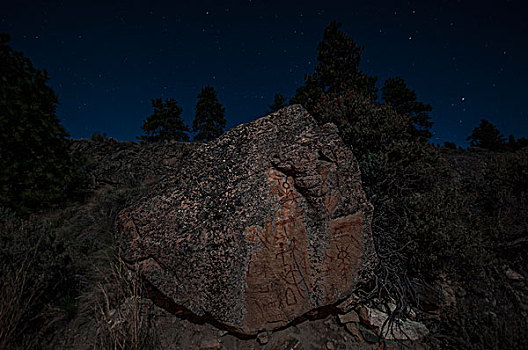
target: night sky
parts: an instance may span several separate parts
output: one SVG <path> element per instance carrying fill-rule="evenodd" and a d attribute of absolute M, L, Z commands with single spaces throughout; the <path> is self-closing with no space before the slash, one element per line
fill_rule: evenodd
<path fill-rule="evenodd" d="M 142 122 L 152 111 L 151 98 L 175 98 L 184 110 L 182 116 L 188 125 L 192 124 L 197 93 L 207 84 L 216 88 L 220 102 L 226 107 L 227 128 L 264 116 L 277 91 L 290 98 L 316 64 L 317 44 L 321 41 L 324 27 L 333 19 L 343 23 L 342 27 L 364 50 L 361 67 L 367 74 L 378 76 L 378 87 L 390 76 L 403 76 L 409 87 L 417 92 L 419 100 L 433 105 L 434 135 L 431 142 L 455 141 L 458 145 L 467 146 L 466 138 L 481 119 L 487 119 L 498 126 L 504 135 L 528 136 L 528 112 L 525 108 L 528 76 L 528 33 L 527 6 L 523 0 L 505 1 L 271 1 L 257 0 L 235 1 L 172 1 L 164 3 L 155 1 L 4 1 L 0 9 L 0 31 L 11 34 L 10 46 L 28 56 L 37 68 L 46 69 L 51 77 L 49 84 L 57 93 L 61 102 L 56 113 L 73 138 L 88 138 L 97 131 L 120 140 L 134 140 L 140 135 Z"/>

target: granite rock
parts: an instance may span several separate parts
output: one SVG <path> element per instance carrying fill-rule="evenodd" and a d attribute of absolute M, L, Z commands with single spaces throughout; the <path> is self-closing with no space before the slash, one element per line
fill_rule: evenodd
<path fill-rule="evenodd" d="M 360 283 L 369 281 L 376 262 L 371 234 L 372 208 L 362 190 L 359 167 L 350 149 L 345 146 L 333 124 L 320 125 L 300 106 L 294 105 L 254 121 L 233 128 L 214 141 L 198 146 L 182 160 L 177 173 L 166 176 L 118 215 L 117 223 L 119 253 L 127 263 L 137 265 L 141 274 L 168 302 L 158 302 L 159 305 L 177 305 L 197 316 L 207 318 L 233 332 L 252 334 L 282 327 L 311 310 L 336 303 L 348 297 Z"/>

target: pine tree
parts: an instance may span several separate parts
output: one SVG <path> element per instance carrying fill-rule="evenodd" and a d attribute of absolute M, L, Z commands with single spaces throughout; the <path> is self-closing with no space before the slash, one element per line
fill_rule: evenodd
<path fill-rule="evenodd" d="M 191 131 L 181 118 L 182 108 L 178 106 L 177 102 L 173 98 L 166 99 L 164 103 L 161 98 L 151 100 L 154 111 L 144 122 L 142 128 L 147 135 L 139 137 L 143 140 L 152 142 L 154 141 L 173 140 L 185 142 L 189 141 L 189 135 L 186 133 Z"/>
<path fill-rule="evenodd" d="M 417 101 L 417 96 L 415 92 L 408 88 L 404 80 L 400 77 L 386 79 L 382 89 L 382 100 L 390 105 L 399 113 L 408 117 L 410 123 L 408 132 L 413 137 L 426 142 L 432 135 L 430 130 L 433 125 L 431 118 L 428 113 L 432 111 L 432 107 L 428 104 Z"/>
<path fill-rule="evenodd" d="M 210 141 L 221 135 L 226 124 L 225 115 L 225 109 L 218 101 L 216 92 L 214 88 L 210 86 L 205 86 L 198 95 L 198 101 L 195 108 L 195 118 L 193 122 L 193 132 L 198 132 L 194 138 L 195 141 Z"/>
<path fill-rule="evenodd" d="M 311 113 L 323 93 L 334 95 L 338 95 L 348 90 L 352 90 L 363 93 L 373 99 L 376 98 L 377 90 L 375 86 L 377 78 L 369 76 L 362 72 L 359 68 L 363 47 L 357 46 L 353 39 L 348 37 L 346 33 L 340 30 L 341 24 L 332 20 L 324 30 L 323 41 L 319 43 L 317 59 L 319 63 L 315 68 L 315 72 L 305 76 L 305 84 L 297 89 L 296 94 L 289 103 L 293 104 L 298 103 L 303 104 Z"/>
<path fill-rule="evenodd" d="M 268 113 L 272 113 L 277 111 L 287 106 L 287 98 L 282 95 L 283 94 L 277 93 L 274 96 L 274 100 L 273 104 L 268 105 L 269 109 Z"/>
<path fill-rule="evenodd" d="M 456 144 L 454 142 L 446 141 L 445 140 L 443 148 L 456 150 L 457 148 Z"/>
<path fill-rule="evenodd" d="M 56 115 L 57 95 L 47 84 L 49 78 L 46 71 L 34 68 L 30 60 L 7 45 L 10 39 L 8 34 L 0 34 L 0 206 L 5 206 L 24 213 L 63 201 L 73 189 L 74 184 L 79 178 L 78 168 L 74 163 L 68 149 L 67 133 Z"/>
<path fill-rule="evenodd" d="M 481 120 L 480 125 L 473 129 L 472 133 L 467 139 L 472 147 L 478 147 L 486 149 L 493 151 L 499 151 L 504 149 L 506 144 L 505 142 L 506 140 L 495 125 L 486 120 Z"/>

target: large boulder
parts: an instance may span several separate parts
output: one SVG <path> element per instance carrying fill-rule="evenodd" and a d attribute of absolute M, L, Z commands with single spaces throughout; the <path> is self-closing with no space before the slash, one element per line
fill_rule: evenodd
<path fill-rule="evenodd" d="M 134 264 L 153 287 L 174 304 L 220 324 L 234 332 L 251 334 L 284 326 L 313 309 L 333 304 L 349 296 L 360 283 L 369 280 L 376 262 L 370 229 L 372 209 L 362 189 L 358 165 L 351 151 L 342 142 L 334 125 L 329 124 L 319 127 L 313 118 L 300 106 L 296 105 L 227 131 L 218 139 L 200 146 L 185 159 L 178 173 L 164 178 L 133 205 L 120 213 L 117 221 L 121 255 L 126 262 Z"/>

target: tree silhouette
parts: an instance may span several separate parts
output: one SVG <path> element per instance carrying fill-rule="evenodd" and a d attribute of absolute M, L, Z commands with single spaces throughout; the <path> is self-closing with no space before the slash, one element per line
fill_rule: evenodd
<path fill-rule="evenodd" d="M 218 101 L 216 92 L 214 88 L 210 86 L 205 86 L 198 95 L 198 101 L 195 108 L 195 118 L 193 122 L 193 132 L 197 132 L 197 134 L 194 138 L 195 141 L 210 141 L 221 135 L 226 124 L 225 115 L 225 109 Z"/>
<path fill-rule="evenodd" d="M 456 150 L 457 148 L 456 144 L 454 142 L 446 141 L 445 140 L 443 148 L 444 146 L 444 148 Z"/>
<path fill-rule="evenodd" d="M 432 111 L 432 107 L 428 104 L 417 101 L 417 96 L 415 92 L 408 88 L 403 78 L 399 77 L 386 79 L 382 89 L 382 100 L 390 105 L 399 113 L 408 117 L 410 123 L 408 132 L 414 137 L 421 140 L 426 141 L 432 136 L 430 129 L 433 125 L 431 118 L 428 113 Z"/>
<path fill-rule="evenodd" d="M 141 136 L 140 139 L 151 142 L 154 141 L 173 140 L 186 142 L 189 141 L 189 135 L 186 133 L 191 131 L 181 118 L 182 108 L 178 106 L 177 102 L 173 98 L 166 99 L 164 103 L 161 98 L 151 100 L 154 111 L 144 122 L 142 128 L 147 135 L 145 136 Z"/>
<path fill-rule="evenodd" d="M 528 140 L 524 137 L 522 137 L 516 140 L 514 136 L 513 135 L 509 135 L 508 140 L 508 142 L 506 146 L 506 149 L 513 152 L 528 146 Z"/>
<path fill-rule="evenodd" d="M 63 201 L 72 189 L 79 173 L 68 151 L 67 133 L 56 115 L 56 107 L 58 99 L 55 93 L 47 84 L 49 78 L 46 71 L 34 68 L 30 60 L 7 45 L 10 39 L 9 34 L 0 34 L 0 206 L 6 206 L 23 213 Z"/>
<path fill-rule="evenodd" d="M 479 147 L 494 151 L 498 151 L 504 149 L 506 139 L 500 132 L 496 126 L 488 121 L 483 119 L 477 127 L 473 129 L 472 133 L 467 139 L 472 147 Z"/>
<path fill-rule="evenodd" d="M 375 85 L 377 78 L 369 76 L 362 72 L 359 68 L 363 47 L 357 46 L 353 39 L 348 37 L 346 33 L 340 30 L 341 24 L 332 20 L 324 30 L 323 40 L 318 44 L 318 54 L 317 59 L 319 63 L 315 68 L 315 72 L 305 76 L 305 84 L 297 89 L 296 94 L 290 102 L 294 104 L 298 103 L 303 104 L 311 113 L 322 93 L 339 95 L 348 90 L 352 90 L 363 93 L 372 98 L 375 99 L 377 92 Z"/>
<path fill-rule="evenodd" d="M 272 113 L 277 111 L 287 106 L 287 98 L 282 95 L 283 94 L 277 93 L 274 96 L 274 100 L 273 104 L 268 105 L 269 109 L 269 113 Z"/>

